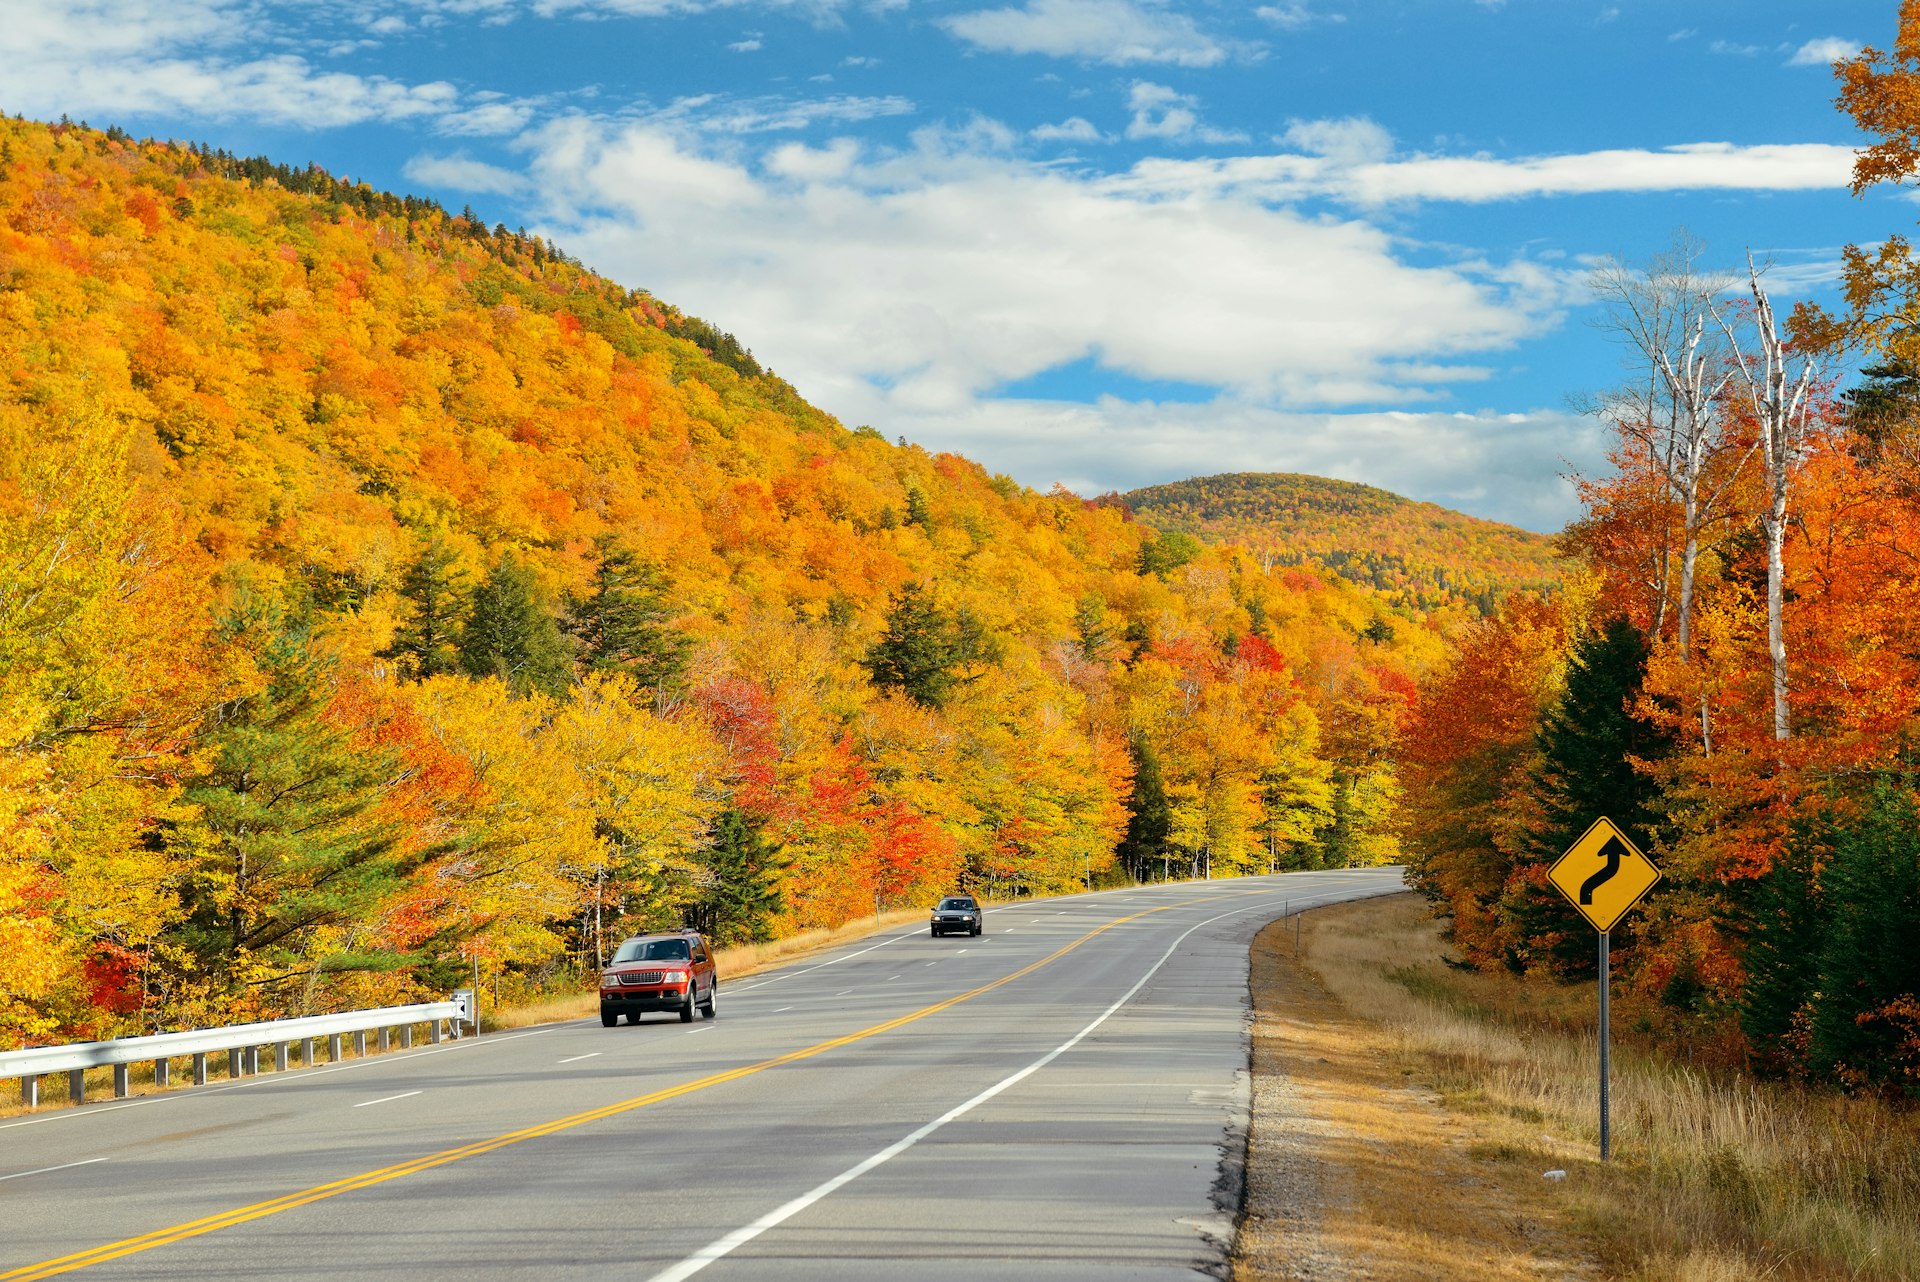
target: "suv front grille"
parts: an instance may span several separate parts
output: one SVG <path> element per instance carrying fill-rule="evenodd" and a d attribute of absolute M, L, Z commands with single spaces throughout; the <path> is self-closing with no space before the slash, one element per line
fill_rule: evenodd
<path fill-rule="evenodd" d="M 662 971 L 643 971 L 623 974 L 620 978 L 622 983 L 627 985 L 656 984 L 661 983 L 664 977 Z"/>

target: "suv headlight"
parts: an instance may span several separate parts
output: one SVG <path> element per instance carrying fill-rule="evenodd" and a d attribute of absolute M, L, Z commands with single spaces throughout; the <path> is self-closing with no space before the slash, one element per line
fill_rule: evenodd
<path fill-rule="evenodd" d="M 670 970 L 663 973 L 663 981 L 667 983 L 678 983 L 685 982 L 688 978 L 688 972 L 683 970 Z"/>
<path fill-rule="evenodd" d="M 607 972 L 602 975 L 600 981 L 601 987 L 605 988 L 618 987 L 620 982 L 617 974 L 612 972 Z"/>

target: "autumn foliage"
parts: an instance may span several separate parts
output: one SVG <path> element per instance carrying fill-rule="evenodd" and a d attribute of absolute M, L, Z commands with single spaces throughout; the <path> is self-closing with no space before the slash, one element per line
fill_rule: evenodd
<path fill-rule="evenodd" d="M 842 427 L 714 327 L 590 273 L 545 241 L 325 175 L 73 126 L 0 120 L 0 958 L 0 1046 L 310 1011 L 445 991 L 477 960 L 508 992 L 588 974 L 621 933 L 695 920 L 729 940 L 832 924 L 962 887 L 1004 898 L 1135 876 L 1198 875 L 1393 859 L 1391 739 L 1419 672 L 1445 648 L 1435 627 L 1321 572 L 1215 547 L 1155 560 L 1158 535 L 1114 506 L 1028 490 L 971 462 Z M 1149 800 L 1134 785 L 1143 752 L 1155 761 Z"/>

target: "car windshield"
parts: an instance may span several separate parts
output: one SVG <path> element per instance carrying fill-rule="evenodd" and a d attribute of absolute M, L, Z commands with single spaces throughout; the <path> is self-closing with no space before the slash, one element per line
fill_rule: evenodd
<path fill-rule="evenodd" d="M 613 962 L 688 960 L 690 956 L 689 943 L 683 939 L 655 939 L 651 940 L 629 940 L 622 944 L 614 956 Z"/>
<path fill-rule="evenodd" d="M 946 910 L 966 910 L 975 908 L 975 902 L 969 898 L 950 897 L 941 901 L 939 908 Z"/>

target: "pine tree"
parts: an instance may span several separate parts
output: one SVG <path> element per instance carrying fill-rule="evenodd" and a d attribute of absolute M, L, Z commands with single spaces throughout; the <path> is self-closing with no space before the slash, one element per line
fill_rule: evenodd
<path fill-rule="evenodd" d="M 790 862 L 778 845 L 768 842 L 758 825 L 737 807 L 729 807 L 715 818 L 704 862 L 714 878 L 691 907 L 695 925 L 721 945 L 763 941 L 771 937 L 773 919 L 784 907 L 779 883 Z"/>
<path fill-rule="evenodd" d="M 1646 849 L 1655 818 L 1658 787 L 1634 767 L 1633 760 L 1658 761 L 1670 751 L 1671 740 L 1661 728 L 1633 714 L 1649 653 L 1646 639 L 1623 617 L 1577 639 L 1570 654 L 1565 688 L 1558 702 L 1544 714 L 1535 741 L 1537 761 L 1529 776 L 1539 814 L 1525 838 L 1524 860 L 1550 866 L 1601 816 L 1611 819 L 1639 848 Z M 1502 900 L 1500 910 L 1516 939 L 1528 941 L 1526 956 L 1514 955 L 1510 964 L 1545 963 L 1564 978 L 1588 977 L 1597 971 L 1593 928 L 1545 881 L 1515 878 Z M 1632 929 L 1630 917 L 1614 929 L 1616 947 Z"/>
<path fill-rule="evenodd" d="M 458 645 L 461 668 L 473 677 L 501 677 L 517 696 L 536 691 L 555 694 L 565 691 L 571 676 L 567 645 L 555 619 L 541 604 L 531 571 L 505 552 L 484 582 L 474 590 Z"/>
<path fill-rule="evenodd" d="M 600 539 L 592 590 L 584 599 L 569 599 L 570 631 L 576 643 L 578 661 L 589 670 L 627 672 L 645 689 L 658 692 L 673 687 L 685 672 L 692 642 L 667 623 L 672 613 L 665 603 L 662 575 L 657 567 L 644 563 L 608 538 Z"/>
<path fill-rule="evenodd" d="M 1822 935 L 1818 990 L 1813 1002 L 1808 1057 L 1813 1067 L 1854 1085 L 1881 1085 L 1905 1080 L 1910 1090 L 1920 1086 L 1920 1053 L 1882 1015 L 1896 1000 L 1920 998 L 1920 950 L 1915 950 L 1915 924 L 1920 921 L 1920 813 L 1907 789 L 1882 782 L 1865 801 L 1862 813 L 1834 826 L 1831 860 L 1819 874 L 1826 919 Z"/>
<path fill-rule="evenodd" d="M 379 657 L 395 660 L 402 679 L 415 681 L 460 670 L 457 642 L 460 617 L 463 612 L 463 576 L 456 554 L 436 538 L 427 546 L 403 578 L 399 594 L 412 605 L 411 614 Z"/>
<path fill-rule="evenodd" d="M 918 584 L 908 582 L 894 597 L 883 637 L 870 648 L 864 662 L 876 687 L 900 689 L 916 702 L 929 707 L 940 707 L 951 694 L 959 679 L 954 669 L 961 657 L 954 622 L 929 599 Z"/>
<path fill-rule="evenodd" d="M 1127 829 L 1119 848 L 1123 859 L 1138 882 L 1148 879 L 1151 861 L 1162 857 L 1172 826 L 1172 814 L 1157 756 L 1145 735 L 1136 733 L 1128 741 L 1135 768 Z"/>
<path fill-rule="evenodd" d="M 205 769 L 182 789 L 195 814 L 164 836 L 183 859 L 185 920 L 175 938 L 203 972 L 227 976 L 232 983 L 270 983 L 313 969 L 387 969 L 410 959 L 366 952 L 315 957 L 308 954 L 313 932 L 329 924 L 362 922 L 397 891 L 424 853 L 400 857 L 397 829 L 373 810 L 399 772 L 390 756 L 353 741 L 323 715 L 331 691 L 329 666 L 275 609 L 246 601 L 226 623 L 227 633 L 248 645 L 268 680 L 263 690 L 227 705 L 210 737 Z"/>
<path fill-rule="evenodd" d="M 1783 1073 L 1805 1068 L 1804 1016 L 1820 982 L 1819 971 L 1826 921 L 1814 869 L 1825 858 L 1814 821 L 1801 821 L 1782 855 L 1755 885 L 1746 908 L 1748 942 L 1743 961 L 1748 976 L 1740 997 L 1739 1020 L 1758 1067 L 1769 1072 Z"/>

